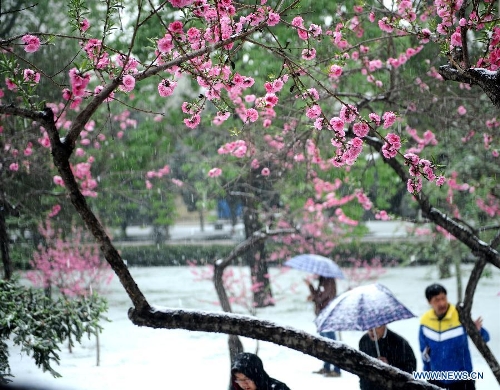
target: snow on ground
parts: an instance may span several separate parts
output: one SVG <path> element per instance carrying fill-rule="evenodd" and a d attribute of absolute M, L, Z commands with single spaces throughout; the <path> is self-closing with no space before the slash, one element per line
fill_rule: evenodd
<path fill-rule="evenodd" d="M 136 327 L 127 319 L 127 311 L 131 302 L 116 277 L 108 288 L 107 295 L 110 308 L 107 315 L 111 322 L 106 322 L 101 337 L 101 365 L 96 367 L 96 354 L 95 339 L 86 340 L 70 354 L 65 346 L 61 349 L 61 366 L 56 368 L 63 378 L 55 378 L 37 368 L 30 357 L 20 354 L 19 348 L 10 348 L 11 366 L 16 383 L 41 386 L 55 390 L 124 390 L 141 388 L 170 389 L 174 388 L 216 390 L 227 388 L 229 376 L 229 359 L 226 335 L 178 330 L 162 330 Z M 210 281 L 196 281 L 190 267 L 156 267 L 152 268 L 130 268 L 131 273 L 151 304 L 166 307 L 218 311 L 216 294 Z M 246 350 L 253 353 L 257 349 L 267 372 L 273 377 L 285 382 L 293 390 L 331 387 L 345 390 L 358 389 L 358 377 L 343 370 L 341 378 L 326 378 L 311 372 L 320 368 L 322 363 L 315 358 L 290 349 L 265 342 L 242 338 Z M 258 310 L 258 317 L 316 334 L 312 304 L 306 301 L 308 290 L 302 280 L 307 274 L 296 270 L 281 272 L 277 269 L 272 269 L 274 295 L 277 300 L 276 306 Z M 437 281 L 435 268 L 430 267 L 412 267 L 408 268 L 390 268 L 377 280 L 386 286 L 415 314 L 419 316 L 429 308 L 424 296 L 425 286 Z M 500 360 L 500 272 L 491 267 L 493 277 L 482 279 L 474 299 L 473 317 L 482 316 L 491 337 L 489 345 L 496 357 Z M 403 336 L 410 342 L 418 361 L 418 369 L 422 368 L 418 345 L 418 317 L 390 324 L 389 328 Z M 470 341 L 474 370 L 484 372 L 484 378 L 476 383 L 477 390 L 491 390 L 499 387 L 485 361 Z M 340 334 L 342 342 L 357 348 L 362 332 L 344 332 Z M 457 298 L 455 277 L 440 281 L 448 290 L 449 301 L 455 303 Z M 348 282 L 339 281 L 339 291 L 345 291 Z M 466 265 L 464 275 L 464 287 L 471 267 Z M 242 307 L 233 307 L 236 312 L 248 314 Z"/>

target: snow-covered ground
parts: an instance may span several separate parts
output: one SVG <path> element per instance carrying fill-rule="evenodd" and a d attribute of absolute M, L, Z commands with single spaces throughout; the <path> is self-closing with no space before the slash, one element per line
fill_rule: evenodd
<path fill-rule="evenodd" d="M 101 365 L 96 367 L 95 339 L 87 340 L 70 354 L 66 347 L 62 348 L 60 366 L 56 368 L 63 378 L 55 378 L 37 368 L 30 357 L 22 356 L 17 348 L 10 348 L 12 370 L 17 384 L 33 384 L 54 390 L 167 389 L 191 389 L 218 390 L 227 388 L 229 375 L 229 361 L 226 335 L 176 330 L 156 330 L 134 326 L 126 316 L 131 303 L 116 277 L 106 292 L 110 308 L 107 315 L 111 322 L 105 323 L 101 338 Z M 197 281 L 190 267 L 157 267 L 153 268 L 131 268 L 131 273 L 151 304 L 167 307 L 219 311 L 216 294 L 210 281 Z M 341 378 L 326 378 L 311 372 L 321 367 L 321 362 L 310 356 L 269 343 L 242 338 L 246 351 L 253 352 L 257 349 L 266 369 L 271 376 L 285 382 L 293 390 L 305 390 L 328 387 L 346 390 L 359 388 L 357 376 L 343 371 Z M 306 300 L 307 288 L 301 280 L 307 275 L 294 269 L 284 273 L 272 268 L 274 295 L 277 299 L 276 306 L 258 310 L 258 317 L 315 334 L 313 308 Z M 390 268 L 377 280 L 386 286 L 414 313 L 419 316 L 429 308 L 424 296 L 424 287 L 436 281 L 436 271 L 432 267 L 412 267 L 408 268 Z M 474 299 L 473 317 L 482 316 L 491 337 L 489 345 L 496 357 L 500 360 L 500 272 L 491 267 L 492 277 L 482 279 Z M 421 364 L 418 348 L 418 318 L 391 323 L 388 327 L 406 338 L 414 349 L 420 370 Z M 476 383 L 477 390 L 491 390 L 499 387 L 485 361 L 470 341 L 474 370 L 484 372 L 484 378 Z M 341 341 L 356 348 L 362 332 L 345 332 L 341 333 Z M 454 303 L 457 299 L 455 277 L 440 281 L 448 290 L 449 300 Z M 339 281 L 339 291 L 346 290 L 347 282 Z M 235 311 L 246 313 L 242 307 L 233 307 Z M 469 273 L 464 271 L 464 287 Z M 467 272 L 472 266 L 466 265 Z"/>

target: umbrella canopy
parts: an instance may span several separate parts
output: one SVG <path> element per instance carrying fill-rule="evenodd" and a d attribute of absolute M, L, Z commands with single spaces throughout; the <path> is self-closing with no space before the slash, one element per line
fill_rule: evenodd
<path fill-rule="evenodd" d="M 332 260 L 326 257 L 320 255 L 312 254 L 303 254 L 293 257 L 285 262 L 284 265 L 293 268 L 326 277 L 332 278 L 345 279 L 345 278 L 339 266 Z"/>
<path fill-rule="evenodd" d="M 378 283 L 355 288 L 340 295 L 331 302 L 320 312 L 315 321 L 319 332 L 330 331 L 353 330 L 363 331 L 381 326 L 399 320 L 417 317 L 400 302 L 397 300 L 388 288 Z"/>

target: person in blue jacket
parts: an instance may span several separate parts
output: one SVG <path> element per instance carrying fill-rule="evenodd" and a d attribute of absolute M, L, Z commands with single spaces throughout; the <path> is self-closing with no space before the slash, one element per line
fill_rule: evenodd
<path fill-rule="evenodd" d="M 441 284 L 432 284 L 425 289 L 425 297 L 432 308 L 421 317 L 419 333 L 419 341 L 422 354 L 424 371 L 443 372 L 454 372 L 453 376 L 441 377 L 436 380 L 429 380 L 429 382 L 448 390 L 475 390 L 475 382 L 470 375 L 465 374 L 473 371 L 471 358 L 466 330 L 460 322 L 457 308 L 448 302 L 446 289 Z M 489 334 L 482 326 L 482 318 L 480 317 L 474 322 L 485 342 L 489 342 Z"/>

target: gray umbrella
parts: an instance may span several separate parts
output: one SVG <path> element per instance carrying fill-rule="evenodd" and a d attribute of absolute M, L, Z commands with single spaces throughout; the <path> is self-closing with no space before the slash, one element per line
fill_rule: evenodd
<path fill-rule="evenodd" d="M 314 254 L 302 254 L 291 258 L 284 263 L 284 265 L 289 267 L 325 277 L 332 278 L 345 279 L 345 278 L 339 266 L 332 260 L 326 257 L 320 255 Z"/>
<path fill-rule="evenodd" d="M 388 288 L 381 284 L 377 283 L 358 287 L 347 291 L 338 296 L 321 311 L 315 320 L 319 332 L 349 330 L 359 330 L 363 331 L 371 329 L 399 320 L 415 317 L 413 313 L 400 302 L 396 298 Z"/>

